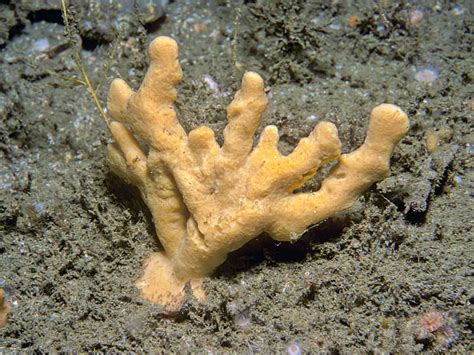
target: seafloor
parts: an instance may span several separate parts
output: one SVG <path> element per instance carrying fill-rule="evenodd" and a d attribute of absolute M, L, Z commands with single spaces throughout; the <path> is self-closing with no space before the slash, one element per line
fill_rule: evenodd
<path fill-rule="evenodd" d="M 141 6 L 128 6 L 126 13 L 107 8 L 109 1 L 83 1 L 71 9 L 80 39 L 82 61 L 104 104 L 111 79 L 121 76 L 136 89 L 147 66 L 146 44 L 157 35 L 170 35 L 179 42 L 184 78 L 176 107 L 182 123 L 188 130 L 205 123 L 221 134 L 226 121 L 225 110 L 245 70 L 255 70 L 264 77 L 271 99 L 263 124 L 275 124 L 280 128 L 282 152 L 287 152 L 321 120 L 329 120 L 338 126 L 344 151 L 350 151 L 362 143 L 371 109 L 382 102 L 396 103 L 408 113 L 412 127 L 393 155 L 391 176 L 371 189 L 349 210 L 309 230 L 297 244 L 276 243 L 263 235 L 230 256 L 205 285 L 209 298 L 204 304 L 189 297 L 180 313 L 172 317 L 157 306 L 141 300 L 133 284 L 141 272 L 144 258 L 160 246 L 149 216 L 136 191 L 111 174 L 105 160 L 105 145 L 112 140 L 85 87 L 80 83 L 73 56 L 77 46 L 64 36 L 64 22 L 57 1 L 0 1 L 0 283 L 13 307 L 7 326 L 0 330 L 0 351 L 28 350 L 51 351 L 131 351 L 231 353 L 364 353 L 432 351 L 466 353 L 473 351 L 473 160 L 473 1 L 366 1 L 323 0 L 317 1 L 176 1 L 166 6 L 166 17 L 147 15 Z M 316 188 L 321 178 L 315 178 L 306 188 Z"/>

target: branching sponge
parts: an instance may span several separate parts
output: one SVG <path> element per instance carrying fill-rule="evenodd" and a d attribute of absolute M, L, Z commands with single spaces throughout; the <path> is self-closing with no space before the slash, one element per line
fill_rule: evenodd
<path fill-rule="evenodd" d="M 187 134 L 178 121 L 173 105 L 176 98 L 176 86 L 182 78 L 177 42 L 167 37 L 158 37 L 149 45 L 150 66 L 139 89 L 135 93 L 122 79 L 115 79 L 111 84 L 108 101 L 108 111 L 113 119 L 110 126 L 115 143 L 108 145 L 108 159 L 111 169 L 118 175 L 138 188 L 153 217 L 157 233 L 164 250 L 151 255 L 146 262 L 144 274 L 136 284 L 145 299 L 161 304 L 169 310 L 179 309 L 185 293 L 185 285 L 189 284 L 195 296 L 202 300 L 205 296 L 201 282 L 225 261 L 226 256 L 263 232 L 280 241 L 295 241 L 311 225 L 319 222 L 352 205 L 359 196 L 374 183 L 383 179 L 389 174 L 389 160 L 395 146 L 408 130 L 409 124 L 406 114 L 397 106 L 385 104 L 376 107 L 372 112 L 366 139 L 362 146 L 348 154 L 341 154 L 341 146 L 335 125 L 328 122 L 319 123 L 308 137 L 301 139 L 291 154 L 284 156 L 278 150 L 278 131 L 276 126 L 266 126 L 257 145 L 253 148 L 253 138 L 267 105 L 267 99 L 262 78 L 254 72 L 245 73 L 239 90 L 227 109 L 228 123 L 224 131 L 224 144 L 219 146 L 211 129 L 205 126 L 198 127 Z M 322 183 L 318 191 L 310 193 L 295 193 L 323 164 L 335 160 L 339 162 Z M 140 145 L 136 137 L 147 146 L 145 151 Z"/>

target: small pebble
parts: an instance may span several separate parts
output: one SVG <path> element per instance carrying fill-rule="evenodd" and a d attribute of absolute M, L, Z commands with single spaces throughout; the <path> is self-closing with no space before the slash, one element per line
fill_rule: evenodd
<path fill-rule="evenodd" d="M 302 353 L 300 346 L 297 343 L 293 342 L 288 345 L 287 350 L 288 355 L 301 355 Z"/>
<path fill-rule="evenodd" d="M 50 46 L 49 40 L 47 38 L 43 38 L 34 42 L 33 47 L 33 51 L 38 52 L 43 52 L 47 50 Z"/>
<path fill-rule="evenodd" d="M 414 26 L 418 24 L 423 20 L 424 16 L 424 14 L 422 10 L 418 9 L 415 9 L 411 11 L 409 17 L 409 21 L 412 26 Z"/>
<path fill-rule="evenodd" d="M 465 11 L 464 8 L 460 7 L 461 6 L 457 6 L 452 9 L 452 11 L 453 15 L 458 16 L 464 14 Z"/>
<path fill-rule="evenodd" d="M 416 81 L 424 83 L 432 83 L 438 79 L 440 74 L 439 75 L 439 70 L 433 67 L 426 67 L 422 68 L 419 68 L 415 73 L 414 77 Z"/>

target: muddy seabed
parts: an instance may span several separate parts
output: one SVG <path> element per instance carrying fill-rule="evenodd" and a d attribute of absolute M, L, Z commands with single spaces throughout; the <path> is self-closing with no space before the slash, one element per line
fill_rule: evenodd
<path fill-rule="evenodd" d="M 0 14 L 3 30 L 0 58 L 0 280 L 13 307 L 7 326 L 0 330 L 0 351 L 37 350 L 199 352 L 216 353 L 331 352 L 413 352 L 422 350 L 465 353 L 472 350 L 474 288 L 472 276 L 473 164 L 472 102 L 474 70 L 472 53 L 473 11 L 470 2 L 429 1 L 403 4 L 386 0 L 377 3 L 336 1 L 280 2 L 175 1 L 166 7 L 167 16 L 151 22 L 130 13 L 116 33 L 110 19 L 91 21 L 91 13 L 75 8 L 82 41 L 81 57 L 103 103 L 111 80 L 121 76 L 136 89 L 147 66 L 146 44 L 157 35 L 170 35 L 179 42 L 184 75 L 177 104 L 178 115 L 187 130 L 205 123 L 221 134 L 226 121 L 225 110 L 246 69 L 262 74 L 272 96 L 263 124 L 277 124 L 281 133 L 280 151 L 287 152 L 322 119 L 337 124 L 345 153 L 357 147 L 363 140 L 371 108 L 383 102 L 396 103 L 408 113 L 412 128 L 394 152 L 391 177 L 373 187 L 349 210 L 311 229 L 296 244 L 276 243 L 263 235 L 232 255 L 205 285 L 209 298 L 203 305 L 190 297 L 179 314 L 171 318 L 160 307 L 141 300 L 133 284 L 140 275 L 144 258 L 160 247 L 149 216 L 136 191 L 111 175 L 105 161 L 105 145 L 111 138 L 84 86 L 77 84 L 77 74 L 57 4 L 43 6 L 1 1 Z M 316 189 L 322 177 L 316 178 L 304 188 Z"/>

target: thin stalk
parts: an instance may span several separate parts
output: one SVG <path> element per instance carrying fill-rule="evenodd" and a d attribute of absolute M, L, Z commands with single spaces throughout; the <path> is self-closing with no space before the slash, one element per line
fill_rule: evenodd
<path fill-rule="evenodd" d="M 97 96 L 96 91 L 92 85 L 88 75 L 83 65 L 78 51 L 74 51 L 73 55 L 73 59 L 80 74 L 82 78 L 83 83 L 86 87 L 90 95 L 93 100 L 98 111 L 101 117 L 109 129 L 110 122 Z M 72 35 L 71 26 L 69 22 L 69 18 L 66 4 L 66 0 L 61 0 L 61 8 L 65 26 L 70 40 Z"/>

